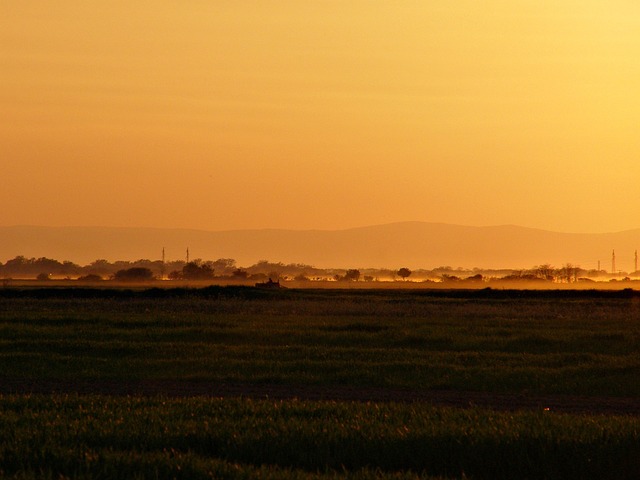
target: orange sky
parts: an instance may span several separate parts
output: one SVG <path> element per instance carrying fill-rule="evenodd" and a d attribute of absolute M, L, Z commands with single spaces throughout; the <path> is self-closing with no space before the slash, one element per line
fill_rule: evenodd
<path fill-rule="evenodd" d="M 186 227 L 213 230 L 252 228 L 330 229 L 411 220 L 477 225 L 515 224 L 568 232 L 606 232 L 640 227 L 640 9 L 638 1 L 554 0 L 312 1 L 287 0 L 241 1 L 22 1 L 0 3 L 0 224 Z"/>

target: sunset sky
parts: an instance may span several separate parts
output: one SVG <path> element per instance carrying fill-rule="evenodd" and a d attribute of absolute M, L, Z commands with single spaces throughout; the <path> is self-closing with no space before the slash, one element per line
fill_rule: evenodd
<path fill-rule="evenodd" d="M 185 227 L 212 230 L 260 228 L 335 229 L 410 220 L 482 226 L 512 224 L 566 232 L 610 232 L 640 227 L 640 3 L 634 0 L 509 0 L 351 1 L 251 0 L 57 1 L 9 0 L 0 2 L 0 225 Z"/>

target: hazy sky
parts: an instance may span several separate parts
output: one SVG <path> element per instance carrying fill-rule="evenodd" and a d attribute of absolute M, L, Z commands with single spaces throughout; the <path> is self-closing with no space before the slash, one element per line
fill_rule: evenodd
<path fill-rule="evenodd" d="M 606 232 L 640 227 L 640 8 L 637 0 L 504 0 L 356 1 L 247 0 L 59 1 L 5 0 L 0 5 L 0 224 L 186 227 L 215 230 L 243 228 L 330 229 L 411 220 L 477 225 L 513 224 L 570 232 Z"/>

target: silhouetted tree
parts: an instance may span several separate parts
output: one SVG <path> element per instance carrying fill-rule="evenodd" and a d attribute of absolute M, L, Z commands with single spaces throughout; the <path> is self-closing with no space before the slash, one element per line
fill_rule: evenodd
<path fill-rule="evenodd" d="M 351 269 L 347 270 L 344 276 L 345 280 L 358 281 L 360 277 L 360 271 L 356 269 Z"/>
<path fill-rule="evenodd" d="M 168 274 L 168 278 L 171 280 L 178 280 L 183 278 L 182 273 L 182 272 L 177 270 L 173 270 Z"/>
<path fill-rule="evenodd" d="M 116 272 L 114 276 L 114 280 L 119 281 L 148 281 L 153 280 L 153 273 L 150 269 L 142 267 L 132 267 L 134 268 L 123 269 Z"/>
<path fill-rule="evenodd" d="M 43 257 L 37 259 L 33 258 L 26 258 L 23 256 L 18 256 L 13 259 L 8 260 L 2 268 L 4 274 L 29 275 L 36 275 L 42 272 L 48 272 L 49 274 L 66 275 L 80 273 L 81 267 L 69 261 L 62 263 L 56 260 Z"/>
<path fill-rule="evenodd" d="M 264 273 L 256 273 L 248 276 L 248 278 L 249 280 L 257 282 L 260 281 L 260 282 L 268 280 L 269 277 Z"/>
<path fill-rule="evenodd" d="M 90 274 L 82 276 L 81 276 L 77 278 L 78 281 L 85 282 L 95 282 L 102 281 L 103 279 L 100 275 L 94 274 Z"/>
<path fill-rule="evenodd" d="M 205 263 L 194 262 L 187 263 L 183 268 L 182 273 L 182 278 L 190 280 L 209 280 L 214 278 L 214 270 L 209 264 Z"/>
<path fill-rule="evenodd" d="M 236 268 L 236 262 L 234 259 L 226 258 L 221 258 L 211 263 L 212 268 L 220 275 L 231 275 Z"/>
<path fill-rule="evenodd" d="M 441 277 L 440 276 L 442 282 L 457 282 L 461 280 L 458 276 L 446 274 L 442 274 Z"/>
<path fill-rule="evenodd" d="M 581 270 L 580 267 L 570 264 L 572 263 L 566 263 L 559 271 L 559 276 L 564 282 L 569 283 L 576 282 L 578 277 Z"/>
<path fill-rule="evenodd" d="M 543 282 L 543 280 L 536 275 L 530 273 L 526 273 L 522 271 L 515 271 L 512 274 L 501 277 L 499 280 L 504 281 L 512 281 L 533 282 Z"/>
<path fill-rule="evenodd" d="M 555 268 L 549 264 L 543 264 L 533 268 L 534 274 L 539 278 L 544 280 L 551 281 L 555 280 L 554 271 L 555 273 Z"/>
<path fill-rule="evenodd" d="M 63 274 L 67 275 L 72 274 L 77 274 L 81 272 L 81 267 L 78 265 L 70 261 L 63 261 L 62 263 L 62 267 L 60 273 Z"/>
<path fill-rule="evenodd" d="M 484 279 L 482 274 L 478 274 L 465 278 L 465 281 L 472 282 L 482 282 Z"/>
<path fill-rule="evenodd" d="M 104 276 L 108 276 L 109 274 L 113 272 L 113 267 L 107 260 L 103 259 L 98 259 L 86 266 L 85 268 L 88 273 L 93 274 Z"/>
<path fill-rule="evenodd" d="M 400 268 L 397 272 L 398 277 L 399 276 L 405 280 L 412 274 L 412 271 L 409 269 L 405 267 L 402 268 Z"/>
<path fill-rule="evenodd" d="M 232 274 L 233 277 L 237 279 L 247 279 L 248 275 L 247 271 L 244 270 L 240 268 L 234 270 Z"/>

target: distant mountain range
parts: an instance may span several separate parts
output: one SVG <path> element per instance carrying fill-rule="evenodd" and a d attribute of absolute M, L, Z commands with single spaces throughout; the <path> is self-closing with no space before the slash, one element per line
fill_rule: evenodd
<path fill-rule="evenodd" d="M 634 271 L 634 251 L 640 247 L 640 229 L 614 233 L 592 234 L 562 233 L 515 226 L 472 227 L 438 223 L 405 222 L 340 230 L 285 230 L 279 229 L 216 231 L 150 228 L 69 227 L 13 226 L 0 228 L 0 262 L 19 256 L 65 260 L 85 265 L 97 259 L 115 260 L 160 259 L 164 247 L 167 260 L 185 259 L 187 247 L 192 259 L 214 260 L 220 258 L 235 258 L 240 266 L 249 266 L 260 260 L 288 263 L 303 263 L 322 268 L 397 268 L 402 267 L 431 269 L 439 266 L 493 268 L 527 268 L 547 262 L 557 267 L 570 263 L 589 269 L 596 268 L 600 260 L 602 269 L 611 271 L 612 249 L 616 251 L 616 270 Z"/>

